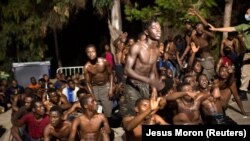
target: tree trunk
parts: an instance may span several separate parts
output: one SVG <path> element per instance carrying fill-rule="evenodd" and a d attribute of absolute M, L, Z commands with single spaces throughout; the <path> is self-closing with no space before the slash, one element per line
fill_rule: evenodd
<path fill-rule="evenodd" d="M 120 0 L 114 0 L 114 2 L 111 12 L 111 22 L 110 24 L 110 20 L 108 24 L 111 38 L 110 47 L 111 47 L 111 51 L 114 55 L 115 54 L 115 50 L 113 45 L 113 41 L 122 33 L 122 26 L 121 13 L 120 4 Z M 116 63 L 116 58 L 115 61 Z"/>
<path fill-rule="evenodd" d="M 225 0 L 225 4 L 224 15 L 224 21 L 223 26 L 225 27 L 229 27 L 231 24 L 231 17 L 233 2 L 233 0 Z M 228 34 L 229 33 L 225 32 L 223 34 L 223 39 L 227 38 Z"/>
<path fill-rule="evenodd" d="M 56 29 L 53 29 L 54 42 L 55 46 L 56 59 L 57 59 L 58 68 L 63 66 L 62 65 L 61 59 L 59 55 L 59 49 L 58 44 L 57 33 Z"/>

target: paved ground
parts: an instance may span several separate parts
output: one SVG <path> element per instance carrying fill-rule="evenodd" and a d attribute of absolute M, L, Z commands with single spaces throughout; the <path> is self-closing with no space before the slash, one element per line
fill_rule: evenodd
<path fill-rule="evenodd" d="M 239 109 L 236 103 L 231 101 L 230 100 L 229 106 L 230 104 L 230 108 L 226 111 L 227 115 L 231 117 L 234 120 L 240 125 L 250 125 L 250 117 L 244 117 L 241 113 L 240 115 Z M 11 112 L 10 110 L 4 113 L 0 114 L 0 125 L 3 125 L 7 130 L 4 135 L 0 138 L 0 141 L 8 141 L 10 136 L 10 130 L 9 130 L 11 126 L 10 119 Z M 115 141 L 123 141 L 122 136 L 124 132 L 122 129 L 123 128 L 116 128 L 114 129 L 115 133 L 115 137 L 116 135 Z M 250 100 L 247 101 L 243 101 L 243 105 L 245 109 L 245 110 L 250 112 Z M 250 95 L 248 95 L 249 99 L 250 99 Z"/>

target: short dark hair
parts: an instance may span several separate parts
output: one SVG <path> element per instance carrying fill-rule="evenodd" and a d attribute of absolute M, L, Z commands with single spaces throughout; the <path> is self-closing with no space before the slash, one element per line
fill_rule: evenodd
<path fill-rule="evenodd" d="M 153 17 L 151 18 L 146 22 L 144 26 L 144 30 L 148 29 L 152 24 L 153 23 L 158 22 L 156 19 L 156 17 Z"/>
<path fill-rule="evenodd" d="M 140 98 L 136 100 L 135 105 L 136 107 L 139 106 L 140 103 L 144 100 L 150 100 L 147 98 Z"/>
<path fill-rule="evenodd" d="M 88 94 L 88 91 L 85 89 L 82 88 L 78 90 L 77 93 L 77 94 L 78 99 L 80 95 L 83 94 Z"/>
<path fill-rule="evenodd" d="M 61 107 L 57 105 L 54 105 L 54 106 L 50 108 L 50 112 L 54 111 L 60 113 L 58 114 L 63 115 L 63 111 Z"/>
<path fill-rule="evenodd" d="M 94 97 L 90 94 L 86 95 L 84 95 L 79 101 L 82 108 L 85 109 L 84 106 L 85 105 L 86 105 L 89 98 Z"/>
<path fill-rule="evenodd" d="M 36 108 L 36 103 L 41 103 L 42 105 L 42 101 L 37 99 L 36 99 L 32 101 L 31 104 L 31 108 Z"/>
<path fill-rule="evenodd" d="M 179 92 L 183 91 L 183 87 L 191 84 L 187 83 L 188 82 L 182 82 L 184 83 L 179 83 L 181 84 L 177 85 L 177 87 L 176 87 L 178 92 Z"/>
<path fill-rule="evenodd" d="M 90 44 L 85 47 L 85 51 L 86 53 L 88 48 L 92 48 L 96 49 L 95 45 L 94 44 Z"/>

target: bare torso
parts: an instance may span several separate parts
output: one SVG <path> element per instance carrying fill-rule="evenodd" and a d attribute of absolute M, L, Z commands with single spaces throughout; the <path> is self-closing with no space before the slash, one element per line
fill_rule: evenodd
<path fill-rule="evenodd" d="M 155 46 L 150 46 L 146 43 L 142 42 L 138 42 L 132 47 L 131 48 L 135 47 L 139 50 L 134 64 L 133 67 L 134 71 L 138 74 L 142 76 L 149 77 L 149 75 L 152 70 L 153 66 L 156 62 L 158 58 L 159 54 L 159 51 L 157 47 Z M 137 81 L 135 80 L 131 79 L 134 81 Z"/>
<path fill-rule="evenodd" d="M 97 114 L 95 115 L 90 119 L 89 119 L 84 115 L 83 115 L 79 117 L 80 121 L 80 135 L 81 141 L 101 141 L 102 137 L 101 133 L 101 129 L 103 122 L 103 115 Z"/>
<path fill-rule="evenodd" d="M 87 72 L 84 72 L 89 74 L 91 83 L 95 85 L 102 85 L 106 84 L 109 80 L 109 77 L 107 67 L 107 62 L 105 62 L 103 58 L 98 58 L 96 64 L 92 64 L 89 62 L 86 63 L 85 67 Z"/>
<path fill-rule="evenodd" d="M 71 124 L 69 121 L 64 121 L 62 126 L 60 128 L 56 128 L 50 125 L 51 135 L 51 136 L 55 137 L 58 141 L 67 141 L 70 134 Z"/>

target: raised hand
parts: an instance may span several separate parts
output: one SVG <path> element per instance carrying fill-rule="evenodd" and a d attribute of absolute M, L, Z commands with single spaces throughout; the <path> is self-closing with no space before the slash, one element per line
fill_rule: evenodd
<path fill-rule="evenodd" d="M 158 109 L 159 107 L 159 103 L 161 99 L 161 98 L 158 97 L 158 94 L 156 88 L 152 88 L 152 91 L 150 99 L 150 107 L 152 111 L 154 111 Z"/>
<path fill-rule="evenodd" d="M 188 10 L 188 14 L 194 16 L 198 13 L 197 12 L 194 8 L 189 8 Z"/>
<path fill-rule="evenodd" d="M 197 47 L 194 42 L 191 42 L 191 48 L 193 53 L 199 52 L 198 51 L 200 47 L 200 46 Z"/>

